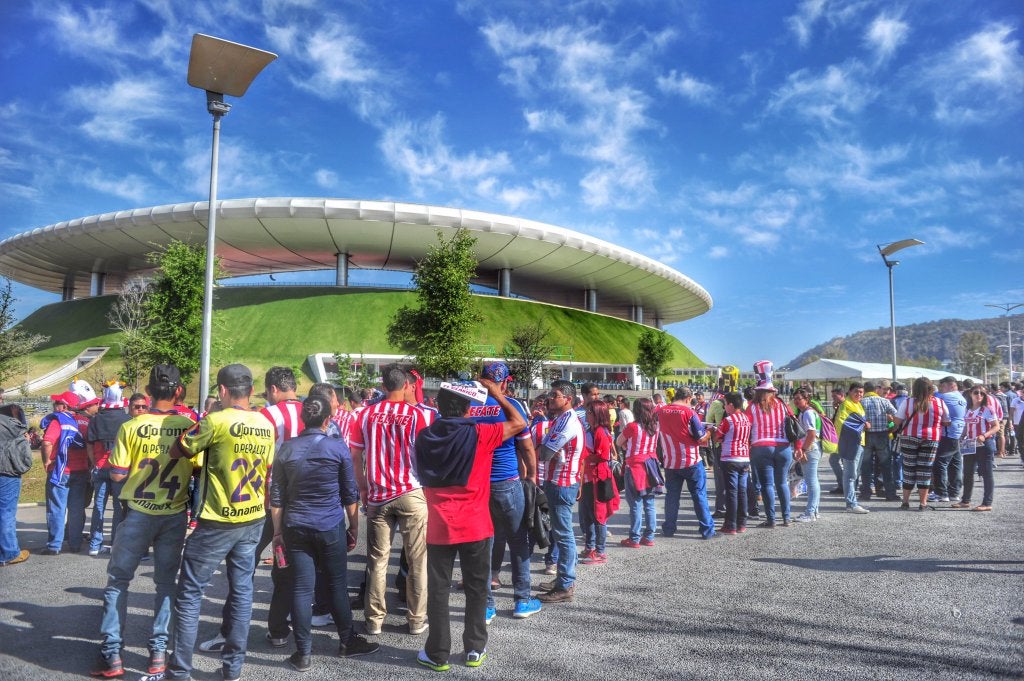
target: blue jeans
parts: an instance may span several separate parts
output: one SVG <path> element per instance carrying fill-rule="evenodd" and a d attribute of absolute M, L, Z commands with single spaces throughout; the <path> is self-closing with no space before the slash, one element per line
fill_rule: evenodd
<path fill-rule="evenodd" d="M 107 499 L 111 499 L 112 512 L 111 531 L 111 545 L 118 527 L 123 518 L 123 508 L 119 498 L 123 482 L 116 483 L 110 479 L 110 467 L 99 469 L 94 469 L 92 473 L 92 482 L 94 489 L 93 507 L 90 528 L 89 550 L 99 550 L 103 545 L 103 531 L 105 519 L 105 511 Z"/>
<path fill-rule="evenodd" d="M 777 492 L 783 520 L 789 520 L 791 513 L 791 504 L 790 491 L 788 483 L 788 473 L 793 460 L 791 447 L 788 443 L 771 446 L 757 446 L 751 447 L 751 462 L 756 471 L 761 483 L 761 487 L 767 523 L 775 523 L 775 500 Z"/>
<path fill-rule="evenodd" d="M 123 645 L 123 633 L 127 617 L 128 588 L 143 556 L 153 547 L 153 579 L 155 584 L 154 619 L 148 645 L 149 651 L 165 651 L 167 647 L 172 601 L 187 522 L 185 512 L 169 515 L 152 515 L 133 509 L 125 517 L 112 547 L 110 559 L 107 566 L 107 583 L 104 593 L 104 603 L 100 632 L 102 637 L 101 652 L 105 657 L 120 652 Z"/>
<path fill-rule="evenodd" d="M 491 543 L 508 544 L 511 564 L 513 593 L 515 602 L 530 600 L 531 596 L 529 531 L 524 521 L 525 499 L 521 480 L 517 478 L 512 480 L 492 481 L 489 501 L 490 513 L 494 527 L 494 535 Z M 488 577 L 487 584 L 487 607 L 495 608 L 495 602 Z"/>
<path fill-rule="evenodd" d="M 595 502 L 595 484 L 591 482 L 583 483 L 579 509 L 579 521 L 585 542 L 585 550 L 593 550 L 603 555 L 606 551 L 607 525 L 597 522 L 596 515 L 594 508 Z"/>
<path fill-rule="evenodd" d="M 852 458 L 843 456 L 843 466 L 844 470 L 843 479 L 843 488 L 845 495 L 847 508 L 852 508 L 858 506 L 858 498 L 857 481 L 864 450 L 863 445 L 857 445 L 855 452 Z"/>
<path fill-rule="evenodd" d="M 884 491 L 875 490 L 876 496 L 892 499 L 896 496 L 895 486 L 893 482 L 893 469 L 891 461 L 890 439 L 887 432 L 873 432 L 869 431 L 866 435 L 866 443 L 861 464 L 861 490 L 865 495 L 872 488 L 874 480 L 874 458 L 877 457 L 882 476 Z"/>
<path fill-rule="evenodd" d="M 722 529 L 730 530 L 744 528 L 747 515 L 745 492 L 748 481 L 750 468 L 749 464 L 745 462 L 739 462 L 723 461 L 722 465 L 725 488 L 724 493 L 725 517 Z"/>
<path fill-rule="evenodd" d="M 807 503 L 805 512 L 809 514 L 814 514 L 818 513 L 820 498 L 820 483 L 818 479 L 818 468 L 822 454 L 817 441 L 806 454 L 808 459 L 802 463 L 803 476 L 807 486 Z"/>
<path fill-rule="evenodd" d="M 189 679 L 192 667 L 192 658 L 198 631 L 198 623 L 203 595 L 217 567 L 224 560 L 229 589 L 223 612 L 225 619 L 221 629 L 226 641 L 221 654 L 223 676 L 227 679 L 239 678 L 244 660 L 252 612 L 253 574 L 255 567 L 255 551 L 264 523 L 262 516 L 258 521 L 237 525 L 215 522 L 201 521 L 185 545 L 174 606 L 175 622 L 174 630 L 175 642 L 174 651 L 168 662 L 166 677 L 170 679 Z"/>
<path fill-rule="evenodd" d="M 956 497 L 960 495 L 963 482 L 963 462 L 958 439 L 944 436 L 940 439 L 935 463 L 933 476 L 934 478 L 933 489 L 939 497 Z"/>
<path fill-rule="evenodd" d="M 328 580 L 331 588 L 330 608 L 341 643 L 346 645 L 352 638 L 352 616 L 348 594 L 347 575 L 347 542 L 345 522 L 343 521 L 330 530 L 322 531 L 299 527 L 285 528 L 284 537 L 294 578 L 291 609 L 296 648 L 299 653 L 308 655 L 311 651 L 311 627 L 312 607 L 318 568 L 323 571 L 322 579 Z"/>
<path fill-rule="evenodd" d="M 4 563 L 18 557 L 21 551 L 17 536 L 16 525 L 16 517 L 21 487 L 21 477 L 7 476 L 0 476 L 0 563 Z"/>
<path fill-rule="evenodd" d="M 836 478 L 837 487 L 842 488 L 844 474 L 842 460 L 838 452 L 834 452 L 829 455 L 828 462 Z"/>
<path fill-rule="evenodd" d="M 565 589 L 573 586 L 575 582 L 577 557 L 575 536 L 573 528 L 573 514 L 579 483 L 568 486 L 561 486 L 549 481 L 544 484 L 549 505 L 553 539 L 558 551 L 556 586 Z"/>
<path fill-rule="evenodd" d="M 677 521 L 683 483 L 685 481 L 692 500 L 702 538 L 709 539 L 715 535 L 714 523 L 708 506 L 706 486 L 707 477 L 703 462 L 699 461 L 693 466 L 677 469 L 665 469 L 666 484 L 665 517 L 662 527 L 663 534 L 667 537 L 673 536 L 677 530 Z"/>
<path fill-rule="evenodd" d="M 90 475 L 89 471 L 78 471 L 70 473 L 66 471 L 59 484 L 46 483 L 46 511 L 48 538 L 47 548 L 59 552 L 65 540 L 65 522 L 67 534 L 66 538 L 70 552 L 78 552 L 81 548 L 85 523 L 85 512 Z"/>
<path fill-rule="evenodd" d="M 635 543 L 642 539 L 653 541 L 657 524 L 655 502 L 655 495 L 652 491 L 642 495 L 637 491 L 634 484 L 631 472 L 627 470 L 625 476 L 626 499 L 630 512 L 630 524 L 629 539 Z"/>

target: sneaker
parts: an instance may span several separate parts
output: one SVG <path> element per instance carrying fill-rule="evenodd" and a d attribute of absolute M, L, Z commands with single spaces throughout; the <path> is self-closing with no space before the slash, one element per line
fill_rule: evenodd
<path fill-rule="evenodd" d="M 299 672 L 307 672 L 311 667 L 311 656 L 308 654 L 303 654 L 299 652 L 295 652 L 288 658 L 288 662 L 292 668 Z"/>
<path fill-rule="evenodd" d="M 485 613 L 485 623 L 489 625 L 496 617 L 496 608 L 492 607 L 487 607 Z"/>
<path fill-rule="evenodd" d="M 629 539 L 630 538 L 625 538 L 620 541 L 620 546 L 628 548 L 637 549 L 641 546 L 639 542 L 635 542 Z"/>
<path fill-rule="evenodd" d="M 950 497 L 946 496 L 942 496 L 938 498 L 938 502 L 943 502 L 947 503 L 950 501 Z"/>
<path fill-rule="evenodd" d="M 938 495 L 934 492 L 930 492 L 927 498 L 928 502 L 933 502 L 938 500 Z"/>
<path fill-rule="evenodd" d="M 360 656 L 375 653 L 380 649 L 379 643 L 369 641 L 363 637 L 358 635 L 353 635 L 347 642 L 339 646 L 339 655 L 346 658 Z"/>
<path fill-rule="evenodd" d="M 736 535 L 738 530 L 734 529 L 722 529 L 718 531 L 718 534 L 727 535 Z"/>
<path fill-rule="evenodd" d="M 649 547 L 654 546 L 654 540 L 645 538 L 640 540 L 639 545 L 642 546 Z"/>
<path fill-rule="evenodd" d="M 425 621 L 418 625 L 414 625 L 411 623 L 409 623 L 409 631 L 410 635 L 420 635 L 426 632 L 429 627 L 429 623 Z"/>
<path fill-rule="evenodd" d="M 579 554 L 578 561 L 581 562 L 588 562 L 588 559 L 592 558 L 596 553 L 596 549 L 586 549 Z"/>
<path fill-rule="evenodd" d="M 200 643 L 199 647 L 199 651 L 208 653 L 215 652 L 221 652 L 223 649 L 226 642 L 225 638 L 218 633 L 215 637 L 206 641 Z"/>
<path fill-rule="evenodd" d="M 18 564 L 26 561 L 30 556 L 30 552 L 26 549 L 22 549 L 17 556 L 8 561 L 4 562 L 0 562 L 0 566 L 6 566 Z"/>
<path fill-rule="evenodd" d="M 845 508 L 847 513 L 860 514 L 866 514 L 870 512 L 869 509 L 859 505 L 854 506 Z"/>
<path fill-rule="evenodd" d="M 740 527 L 736 530 L 738 534 L 746 533 L 747 529 L 744 525 L 744 527 Z"/>
<path fill-rule="evenodd" d="M 90 676 L 101 678 L 112 678 L 122 676 L 124 672 L 122 661 L 119 653 L 114 653 L 108 656 L 100 655 L 95 669 L 90 672 Z"/>
<path fill-rule="evenodd" d="M 332 625 L 334 622 L 333 617 L 331 613 L 327 613 L 322 615 L 313 615 L 311 619 L 311 625 L 315 627 L 320 627 Z"/>
<path fill-rule="evenodd" d="M 39 555 L 54 556 L 59 556 L 61 552 L 58 550 L 52 549 L 48 547 L 44 547 L 39 551 Z"/>
<path fill-rule="evenodd" d="M 774 522 L 766 520 L 757 525 L 758 528 L 770 529 L 774 529 L 776 526 Z"/>
<path fill-rule="evenodd" d="M 547 582 L 543 582 L 538 585 L 538 589 L 542 591 L 550 591 L 556 588 L 558 584 L 558 580 L 556 579 Z"/>
<path fill-rule="evenodd" d="M 548 563 L 550 564 L 546 564 L 543 573 L 547 575 L 557 575 L 557 565 L 553 563 Z"/>
<path fill-rule="evenodd" d="M 419 650 L 417 657 L 417 662 L 421 665 L 437 672 L 444 672 L 449 670 L 451 665 L 446 662 L 442 663 L 437 663 L 430 659 L 424 650 Z"/>
<path fill-rule="evenodd" d="M 286 646 L 288 642 L 288 637 L 287 633 L 284 637 L 278 638 L 273 637 L 269 631 L 268 631 L 265 636 L 267 642 L 273 647 L 277 648 Z"/>
<path fill-rule="evenodd" d="M 366 634 L 374 636 L 379 636 L 382 630 L 380 624 L 374 625 L 366 621 L 365 626 Z"/>
<path fill-rule="evenodd" d="M 812 522 L 816 520 L 816 519 L 813 513 L 805 512 L 794 519 L 795 522 Z"/>
<path fill-rule="evenodd" d="M 518 601 L 515 604 L 512 616 L 515 619 L 525 619 L 536 613 L 541 611 L 542 607 L 540 601 L 534 597 L 530 599 Z"/>
<path fill-rule="evenodd" d="M 723 511 L 716 511 L 712 513 L 712 518 L 719 519 L 721 519 L 725 517 L 726 513 Z"/>
<path fill-rule="evenodd" d="M 166 652 L 161 650 L 161 651 L 154 650 L 150 651 L 147 672 L 149 674 L 155 674 L 166 671 Z"/>
<path fill-rule="evenodd" d="M 587 557 L 581 558 L 579 562 L 582 564 L 589 565 L 603 564 L 607 562 L 606 554 L 599 554 L 595 551 L 591 551 Z"/>
<path fill-rule="evenodd" d="M 465 665 L 472 668 L 480 667 L 483 663 L 487 656 L 486 650 L 482 651 L 474 651 L 466 652 Z"/>
<path fill-rule="evenodd" d="M 567 588 L 558 587 L 542 595 L 538 599 L 543 603 L 550 603 L 569 602 L 573 600 L 574 586 L 571 586 Z"/>

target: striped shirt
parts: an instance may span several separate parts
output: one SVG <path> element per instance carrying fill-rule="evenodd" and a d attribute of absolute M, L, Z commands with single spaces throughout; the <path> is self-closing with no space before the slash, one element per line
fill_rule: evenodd
<path fill-rule="evenodd" d="M 865 395 L 862 399 L 861 404 L 864 409 L 866 418 L 870 424 L 870 432 L 886 434 L 889 428 L 889 422 L 896 413 L 896 409 L 888 399 L 883 398 L 872 392 Z"/>
<path fill-rule="evenodd" d="M 971 409 L 966 412 L 965 421 L 964 440 L 977 439 L 990 429 L 995 426 L 998 420 L 994 413 L 987 407 L 982 407 L 977 409 Z"/>
<path fill-rule="evenodd" d="M 275 429 L 275 450 L 279 450 L 283 443 L 298 435 L 304 427 L 300 416 L 302 408 L 302 402 L 298 400 L 286 400 L 264 407 L 260 411 L 273 425 Z"/>
<path fill-rule="evenodd" d="M 721 461 L 726 462 L 746 463 L 750 461 L 749 451 L 749 445 L 751 424 L 749 418 L 744 412 L 738 410 L 726 416 L 717 428 L 717 433 L 722 439 L 722 446 Z"/>
<path fill-rule="evenodd" d="M 546 416 L 539 415 L 535 415 L 529 427 L 535 449 L 539 449 L 544 439 L 549 427 L 550 423 Z M 538 462 L 537 471 L 537 482 L 538 486 L 542 486 L 546 479 L 547 464 Z"/>
<path fill-rule="evenodd" d="M 637 463 L 656 456 L 658 437 L 657 431 L 652 435 L 640 427 L 638 423 L 634 421 L 622 432 L 626 440 L 625 462 L 630 463 Z"/>
<path fill-rule="evenodd" d="M 657 412 L 659 431 L 664 459 L 664 468 L 669 469 L 679 469 L 694 466 L 700 461 L 699 442 L 691 432 L 691 425 L 702 438 L 705 430 L 698 414 L 692 409 L 684 405 L 672 403 Z"/>
<path fill-rule="evenodd" d="M 350 444 L 352 429 L 357 419 L 355 412 L 343 409 L 339 409 L 337 413 L 332 418 L 332 420 L 338 428 L 340 434 L 343 441 L 348 445 Z"/>
<path fill-rule="evenodd" d="M 785 404 L 780 399 L 776 398 L 770 411 L 764 411 L 757 403 L 752 403 L 747 411 L 747 415 L 750 421 L 751 446 L 773 446 L 779 444 L 788 444 L 785 434 L 784 421 L 787 411 Z"/>
<path fill-rule="evenodd" d="M 945 402 L 936 397 L 931 397 L 926 409 L 923 413 L 915 409 L 915 403 L 913 399 L 907 399 L 901 405 L 896 416 L 905 422 L 903 433 L 909 436 L 924 440 L 936 441 L 940 440 L 942 433 L 942 420 L 949 420 L 949 414 Z"/>
<path fill-rule="evenodd" d="M 571 486 L 579 482 L 581 474 L 581 460 L 584 449 L 584 433 L 583 424 L 573 410 L 567 410 L 555 419 L 544 438 L 541 446 L 556 452 L 555 456 L 547 463 L 546 480 L 560 486 Z"/>
<path fill-rule="evenodd" d="M 415 473 L 414 460 L 414 443 L 416 435 L 433 421 L 431 412 L 405 402 L 383 400 L 362 409 L 351 432 L 351 448 L 363 450 L 368 491 L 367 499 L 369 504 L 380 505 L 422 487 Z"/>

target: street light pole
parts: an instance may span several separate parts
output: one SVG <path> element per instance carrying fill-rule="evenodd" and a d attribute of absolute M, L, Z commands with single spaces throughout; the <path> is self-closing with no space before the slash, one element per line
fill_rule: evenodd
<path fill-rule="evenodd" d="M 994 308 L 1004 310 L 1007 320 L 1008 346 L 1008 368 L 1009 376 L 1008 380 L 1012 382 L 1013 378 L 1013 367 L 1012 338 L 1010 312 L 1015 309 L 1020 307 L 1024 307 L 1024 303 L 1005 303 L 1003 304 L 985 304 L 985 306 Z"/>
<path fill-rule="evenodd" d="M 894 383 L 897 379 L 897 363 L 896 332 L 894 308 L 894 296 L 893 267 L 899 265 L 899 261 L 889 259 L 889 256 L 905 248 L 925 244 L 921 241 L 913 238 L 876 246 L 888 270 L 889 282 L 890 314 L 891 338 L 891 378 Z"/>
<path fill-rule="evenodd" d="M 224 94 L 242 97 L 255 78 L 277 55 L 272 53 L 199 33 L 193 35 L 187 79 L 189 85 L 206 91 L 207 111 L 213 116 L 213 126 L 208 218 L 200 367 L 200 402 L 209 395 L 213 287 L 214 283 L 219 145 L 221 118 L 229 112 L 231 105 L 224 102 Z"/>

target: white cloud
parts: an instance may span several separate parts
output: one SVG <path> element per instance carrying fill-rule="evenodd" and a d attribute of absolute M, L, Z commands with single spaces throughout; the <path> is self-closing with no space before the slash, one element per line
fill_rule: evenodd
<path fill-rule="evenodd" d="M 67 92 L 66 99 L 73 108 L 84 111 L 89 118 L 81 125 L 82 130 L 92 138 L 135 146 L 143 146 L 150 143 L 150 138 L 142 132 L 145 122 L 169 119 L 166 90 L 157 78 L 150 76 L 139 79 L 124 78 L 109 84 L 73 87 Z"/>
<path fill-rule="evenodd" d="M 730 236 L 735 236 L 748 245 L 772 248 L 779 244 L 783 235 L 788 235 L 792 240 L 812 224 L 816 213 L 815 207 L 807 202 L 804 193 L 788 188 L 773 189 L 751 184 L 743 184 L 734 189 L 720 188 L 703 184 L 685 188 L 680 205 L 692 214 L 701 231 L 707 231 L 716 235 L 716 240 L 728 240 Z M 728 251 L 720 250 L 712 257 L 723 257 Z"/>
<path fill-rule="evenodd" d="M 708 253 L 708 256 L 713 259 L 721 259 L 729 256 L 730 252 L 728 248 L 724 246 L 713 246 Z"/>
<path fill-rule="evenodd" d="M 947 52 L 929 57 L 925 71 L 924 83 L 931 90 L 935 103 L 934 117 L 941 122 L 954 125 L 976 124 L 1017 112 L 1024 102 L 1024 56 L 1020 52 L 1018 40 L 1012 38 L 1017 28 L 998 23 L 991 24 L 960 42 Z"/>
<path fill-rule="evenodd" d="M 122 177 L 112 177 L 105 174 L 98 168 L 75 175 L 80 184 L 98 191 L 138 203 L 143 202 L 149 193 L 149 185 L 145 179 L 132 173 Z"/>
<path fill-rule="evenodd" d="M 803 0 L 796 15 L 787 18 L 786 22 L 790 29 L 795 35 L 801 47 L 805 47 L 809 44 L 814 27 L 823 14 L 828 0 Z"/>
<path fill-rule="evenodd" d="M 666 76 L 659 76 L 656 81 L 658 87 L 663 93 L 680 95 L 698 104 L 708 104 L 714 99 L 716 90 L 713 86 L 699 80 L 691 75 L 684 72 L 678 72 L 674 69 Z"/>
<path fill-rule="evenodd" d="M 337 189 L 339 181 L 338 175 L 333 171 L 321 168 L 315 171 L 314 176 L 314 180 L 319 187 L 330 190 Z"/>
<path fill-rule="evenodd" d="M 828 126 L 842 124 L 854 115 L 861 113 L 878 95 L 878 90 L 869 83 L 865 70 L 859 62 L 853 61 L 840 65 L 830 65 L 821 74 L 813 74 L 810 69 L 802 69 L 789 75 L 785 84 L 775 91 L 768 105 L 768 112 L 778 114 L 787 111 L 792 111 L 801 117 Z"/>
<path fill-rule="evenodd" d="M 876 17 L 869 26 L 864 38 L 869 47 L 875 51 L 878 63 L 887 61 L 906 40 L 909 32 L 909 25 L 896 16 L 884 13 Z"/>

